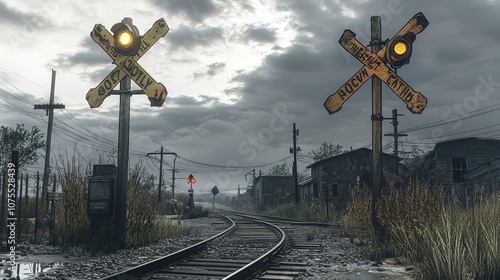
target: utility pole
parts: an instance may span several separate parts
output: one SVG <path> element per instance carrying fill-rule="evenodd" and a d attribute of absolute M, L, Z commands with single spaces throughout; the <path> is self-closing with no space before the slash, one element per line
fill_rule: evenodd
<path fill-rule="evenodd" d="M 299 135 L 299 131 L 300 130 L 296 129 L 296 125 L 297 124 L 293 123 L 293 131 L 292 129 L 293 135 L 293 148 L 290 148 L 290 153 L 293 153 L 294 158 L 293 165 L 293 171 L 292 169 L 294 179 L 295 197 L 295 201 L 297 205 L 299 202 L 299 188 L 298 184 L 297 163 L 297 151 L 300 151 L 300 146 L 298 149 L 296 145 L 297 137 Z"/>
<path fill-rule="evenodd" d="M 376 203 L 380 200 L 381 196 L 382 172 L 382 123 L 383 118 L 382 113 L 382 95 L 381 97 L 382 90 L 381 79 L 375 75 L 372 78 L 372 117 L 371 115 L 372 123 L 372 188 L 371 215 L 371 221 L 376 234 L 380 236 L 382 230 L 379 219 L 377 218 L 376 211 Z M 376 54 L 381 48 L 381 16 L 371 16 L 371 51 Z"/>
<path fill-rule="evenodd" d="M 126 248 L 126 237 L 127 221 L 126 217 L 127 207 L 127 186 L 128 176 L 129 154 L 129 141 L 130 119 L 130 101 L 132 93 L 131 92 L 131 77 L 127 74 L 120 83 L 119 106 L 118 148 L 117 169 L 116 199 L 115 226 L 117 237 L 117 244 L 120 249 Z M 124 18 L 121 23 L 131 24 L 133 23 L 131 18 Z"/>
<path fill-rule="evenodd" d="M 48 125 L 47 129 L 45 157 L 44 172 L 42 184 L 42 197 L 46 198 L 48 190 L 48 185 L 50 170 L 50 162 L 51 142 L 51 138 L 53 126 L 54 109 L 64 109 L 66 105 L 60 104 L 54 104 L 55 82 L 56 73 L 53 69 L 52 71 L 51 90 L 50 95 L 49 104 L 35 104 L 33 109 L 42 109 L 46 110 L 46 115 L 48 115 Z M 43 198 L 42 201 L 46 201 Z"/>
<path fill-rule="evenodd" d="M 162 181 L 162 177 L 163 165 L 162 167 L 163 161 L 163 146 L 161 146 L 160 157 L 160 164 L 159 177 L 158 194 L 158 204 L 161 200 L 161 191 Z"/>
<path fill-rule="evenodd" d="M 176 164 L 177 154 L 175 153 L 173 153 L 175 156 L 173 163 L 172 178 L 172 199 L 175 199 L 175 177 L 176 167 L 175 169 Z"/>
<path fill-rule="evenodd" d="M 175 163 L 177 156 L 178 155 L 174 152 L 163 152 L 163 146 L 161 146 L 161 149 L 159 153 L 147 153 L 147 156 L 160 154 L 160 167 L 159 176 L 158 195 L 158 202 L 162 201 L 161 200 L 161 193 L 162 177 L 163 165 L 162 167 L 163 159 L 163 155 L 168 154 L 170 154 L 175 155 L 173 168 L 172 175 L 172 196 L 173 200 L 175 198 L 174 193 L 175 195 Z"/>
<path fill-rule="evenodd" d="M 238 183 L 238 192 L 237 201 L 237 205 L 241 204 L 240 203 L 240 186 Z"/>
<path fill-rule="evenodd" d="M 399 126 L 398 116 L 404 116 L 404 114 L 399 114 L 397 113 L 397 109 L 393 109 L 392 112 L 392 118 L 383 118 L 386 119 L 391 119 L 394 128 L 394 132 L 392 133 L 384 134 L 384 136 L 393 136 L 394 138 L 394 156 L 396 157 L 395 172 L 396 175 L 399 175 L 399 158 L 398 143 L 398 139 L 399 137 L 408 136 L 407 134 L 402 133 L 398 133 L 398 124 Z"/>
<path fill-rule="evenodd" d="M 249 172 L 244 175 L 246 181 L 247 179 L 247 175 L 248 175 L 252 173 L 253 173 L 252 188 L 253 198 L 254 206 L 255 204 L 255 194 L 256 196 L 255 187 L 255 181 L 256 177 L 255 170 L 254 168 L 253 170 Z M 247 191 L 248 189 L 248 184 L 247 186 Z"/>

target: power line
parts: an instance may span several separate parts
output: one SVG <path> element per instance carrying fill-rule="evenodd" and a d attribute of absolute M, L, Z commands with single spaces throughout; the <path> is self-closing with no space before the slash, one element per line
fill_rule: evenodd
<path fill-rule="evenodd" d="M 179 156 L 179 158 L 189 162 L 192 163 L 204 166 L 215 167 L 219 168 L 232 169 L 244 169 L 261 167 L 273 164 L 289 159 L 294 156 L 292 155 L 290 155 L 286 157 L 272 162 L 257 165 L 247 166 L 233 166 L 227 167 L 229 166 L 218 165 L 206 163 L 199 162 L 187 159 Z"/>
<path fill-rule="evenodd" d="M 402 133 L 412 132 L 415 131 L 430 128 L 447 124 L 457 121 L 464 120 L 472 118 L 493 112 L 499 110 L 498 108 L 479 113 L 479 112 L 495 106 L 500 105 L 500 102 L 499 102 L 480 109 L 469 112 L 470 113 L 461 114 L 457 116 L 445 119 L 414 127 L 402 130 Z M 471 114 L 473 113 L 478 113 L 476 114 Z"/>
<path fill-rule="evenodd" d="M 13 72 L 7 69 L 0 66 L 0 70 L 1 69 L 20 78 L 32 84 L 44 89 L 48 90 L 50 89 L 45 86 L 40 85 L 28 79 Z"/>

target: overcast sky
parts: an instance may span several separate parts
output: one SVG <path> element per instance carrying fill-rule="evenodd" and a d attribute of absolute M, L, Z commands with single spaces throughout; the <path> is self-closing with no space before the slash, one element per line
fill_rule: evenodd
<path fill-rule="evenodd" d="M 85 97 L 114 67 L 111 58 L 89 37 L 94 25 L 100 23 L 108 29 L 125 17 L 131 17 L 142 35 L 160 18 L 164 18 L 171 30 L 138 61 L 152 77 L 166 86 L 168 95 L 162 107 L 151 107 L 146 96 L 134 95 L 131 100 L 130 141 L 130 164 L 141 161 L 154 174 L 158 174 L 159 162 L 145 157 L 146 153 L 159 151 L 162 145 L 167 152 L 177 152 L 178 179 L 192 174 L 199 180 L 193 187 L 205 193 L 215 185 L 224 193 L 246 185 L 245 174 L 253 170 L 267 172 L 270 167 L 285 160 L 291 164 L 292 128 L 295 122 L 299 131 L 298 144 L 301 148 L 299 173 L 313 160 L 305 156 L 312 149 L 317 149 L 322 142 L 330 142 L 354 149 L 371 146 L 371 82 L 366 82 L 338 112 L 330 116 L 323 106 L 324 101 L 363 65 L 338 45 L 338 40 L 345 29 L 351 29 L 362 44 L 369 45 L 370 16 L 382 16 L 382 38 L 390 38 L 416 13 L 423 12 L 430 24 L 416 39 L 410 64 L 398 70 L 398 75 L 429 100 L 421 115 L 413 115 L 389 88 L 383 85 L 383 117 L 390 117 L 393 109 L 404 115 L 399 117 L 400 131 L 409 135 L 401 138 L 400 151 L 410 151 L 413 145 L 429 150 L 438 141 L 471 136 L 499 138 L 500 132 L 499 116 L 500 100 L 500 2 L 495 0 L 413 0 L 351 0 L 267 0 L 238 1 L 216 0 L 74 1 L 0 0 L 0 22 L 4 36 L 0 48 L 0 124 L 10 126 L 23 122 L 28 127 L 36 125 L 45 133 L 47 128 L 47 118 L 43 110 L 33 110 L 33 104 L 48 103 L 52 69 L 56 71 L 55 102 L 66 104 L 66 109 L 55 111 L 56 120 L 53 137 L 53 167 L 57 155 L 76 148 L 83 159 L 91 159 L 116 147 L 118 123 L 118 96 L 109 96 L 99 108 L 90 109 Z M 393 137 L 384 137 L 383 143 L 386 153 L 392 153 Z M 382 133 L 391 133 L 393 128 L 390 120 L 384 120 Z M 171 167 L 165 164 L 166 185 L 170 185 Z M 182 192 L 188 188 L 183 178 L 175 182 Z M 166 154 L 165 162 L 172 165 L 174 156 Z M 29 171 L 41 170 L 42 162 Z"/>

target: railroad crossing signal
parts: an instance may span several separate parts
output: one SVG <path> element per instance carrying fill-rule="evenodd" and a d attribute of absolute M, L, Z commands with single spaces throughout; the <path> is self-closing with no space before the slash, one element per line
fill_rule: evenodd
<path fill-rule="evenodd" d="M 339 42 L 347 51 L 365 65 L 355 74 L 338 90 L 334 94 L 330 95 L 324 103 L 326 110 L 331 114 L 338 112 L 346 101 L 373 75 L 378 76 L 388 87 L 392 89 L 401 100 L 407 104 L 407 108 L 413 113 L 420 114 L 424 109 L 427 103 L 427 98 L 420 93 L 414 90 L 401 78 L 391 69 L 386 64 L 386 62 L 390 63 L 393 68 L 398 68 L 405 64 L 409 63 L 409 59 L 411 55 L 412 45 L 416 35 L 423 31 L 430 24 L 422 13 L 417 13 L 393 38 L 376 53 L 370 51 L 356 39 L 356 34 L 350 30 L 346 29 L 339 40 Z"/>
<path fill-rule="evenodd" d="M 100 106 L 104 100 L 127 74 L 141 88 L 148 97 L 152 106 L 161 107 L 167 95 L 167 91 L 164 85 L 155 81 L 137 62 L 151 47 L 154 44 L 168 32 L 169 28 L 165 20 L 162 18 L 155 22 L 151 28 L 141 37 L 135 26 L 122 23 L 115 24 L 111 29 L 115 34 L 111 34 L 102 24 L 96 24 L 90 35 L 93 40 L 112 58 L 116 66 L 100 84 L 95 88 L 90 89 L 86 96 L 86 98 L 91 108 L 95 108 Z"/>

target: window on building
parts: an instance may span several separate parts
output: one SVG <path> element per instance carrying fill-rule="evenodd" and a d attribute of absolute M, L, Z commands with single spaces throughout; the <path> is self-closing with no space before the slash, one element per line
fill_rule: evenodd
<path fill-rule="evenodd" d="M 463 176 L 467 171 L 467 163 L 465 158 L 453 158 L 452 161 L 453 183 L 460 183 L 464 182 L 464 180 Z"/>
<path fill-rule="evenodd" d="M 338 185 L 336 184 L 332 184 L 332 197 L 337 197 L 338 195 Z"/>

